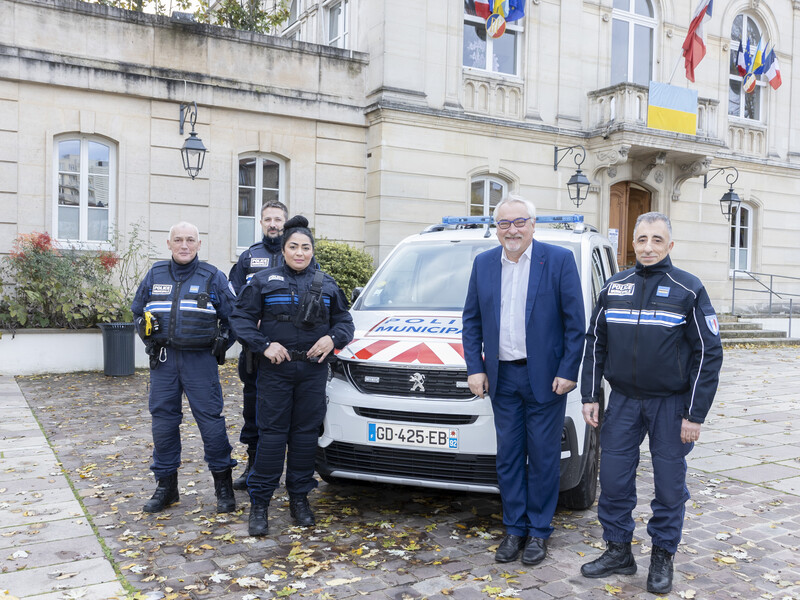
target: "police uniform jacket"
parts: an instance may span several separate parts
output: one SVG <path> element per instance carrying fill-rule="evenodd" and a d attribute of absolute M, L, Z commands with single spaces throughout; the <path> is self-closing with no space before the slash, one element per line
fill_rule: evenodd
<path fill-rule="evenodd" d="M 327 314 L 308 327 L 298 327 L 293 321 L 305 295 L 310 291 L 313 279 L 318 267 L 313 258 L 311 264 L 300 273 L 285 265 L 257 272 L 248 285 L 243 288 L 231 318 L 231 324 L 238 339 L 247 345 L 248 349 L 261 356 L 271 342 L 277 342 L 289 350 L 305 352 L 322 336 L 328 335 L 332 338 L 335 348 L 341 349 L 353 339 L 354 326 L 344 294 L 331 276 L 324 274 L 321 295 Z"/>
<path fill-rule="evenodd" d="M 232 266 L 229 275 L 229 279 L 236 294 L 240 293 L 242 288 L 248 283 L 256 272 L 270 268 L 280 266 L 284 264 L 280 237 L 274 239 L 264 236 L 262 240 L 253 244 L 239 256 L 237 263 Z"/>
<path fill-rule="evenodd" d="M 622 271 L 608 280 L 601 291 L 587 331 L 581 390 L 583 403 L 597 402 L 603 375 L 613 389 L 631 398 L 648 399 L 687 393 L 683 417 L 693 422 L 702 423 L 711 406 L 717 388 L 722 358 L 722 349 L 717 318 L 706 291 L 698 278 L 687 272 L 674 267 L 668 257 L 649 267 L 637 262 L 635 268 Z"/>
<path fill-rule="evenodd" d="M 135 318 L 142 317 L 145 311 L 151 312 L 158 319 L 159 331 L 150 338 L 159 345 L 182 349 L 203 349 L 210 348 L 221 327 L 226 329 L 229 325 L 228 320 L 235 302 L 235 294 L 224 274 L 213 266 L 202 262 L 196 257 L 189 264 L 182 265 L 170 260 L 155 263 L 139 286 L 131 307 Z"/>

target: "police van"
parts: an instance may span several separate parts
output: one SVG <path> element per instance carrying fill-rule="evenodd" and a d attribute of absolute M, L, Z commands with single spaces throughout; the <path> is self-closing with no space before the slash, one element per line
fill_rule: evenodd
<path fill-rule="evenodd" d="M 480 398 L 469 392 L 462 345 L 462 311 L 474 257 L 498 245 L 491 217 L 450 217 L 399 243 L 356 297 L 351 311 L 355 324 L 355 336 L 332 363 L 327 392 L 327 411 L 318 445 L 316 469 L 324 481 L 358 480 L 477 492 L 499 492 L 495 468 L 496 436 L 490 397 Z M 568 248 L 573 253 L 581 278 L 587 323 L 603 283 L 617 271 L 616 253 L 609 241 L 577 215 L 537 217 L 534 239 Z M 595 500 L 598 465 L 598 432 L 583 422 L 579 390 L 569 393 L 561 442 L 560 504 L 568 508 L 587 509 Z"/>

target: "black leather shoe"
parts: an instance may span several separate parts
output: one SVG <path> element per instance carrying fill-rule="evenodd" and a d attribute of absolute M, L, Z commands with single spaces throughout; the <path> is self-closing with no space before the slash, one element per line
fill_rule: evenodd
<path fill-rule="evenodd" d="M 215 493 L 217 501 L 217 513 L 227 513 L 235 511 L 235 500 L 232 482 L 232 470 L 229 468 L 224 471 L 218 472 L 212 472 L 215 488 Z"/>
<path fill-rule="evenodd" d="M 519 536 L 512 534 L 507 534 L 501 542 L 496 552 L 495 560 L 499 563 L 504 563 L 511 562 L 517 559 L 526 541 L 526 536 Z"/>
<path fill-rule="evenodd" d="M 631 542 L 625 543 L 608 541 L 606 551 L 598 558 L 581 566 L 581 572 L 584 577 L 591 578 L 600 578 L 612 574 L 617 574 L 630 575 L 636 573 L 637 567 L 631 549 Z"/>
<path fill-rule="evenodd" d="M 664 595 L 670 592 L 672 588 L 673 570 L 673 555 L 663 548 L 653 545 L 651 552 L 651 559 L 647 581 L 647 591 L 654 594 Z"/>
<path fill-rule="evenodd" d="M 240 476 L 233 481 L 233 490 L 247 490 L 247 479 L 252 468 L 253 464 L 254 453 L 252 453 L 248 449 L 248 458 L 246 466 L 244 470 Z"/>
<path fill-rule="evenodd" d="M 547 552 L 547 542 L 545 538 L 529 537 L 522 554 L 521 562 L 525 565 L 531 566 L 536 565 L 542 562 L 546 556 Z"/>
<path fill-rule="evenodd" d="M 297 526 L 307 527 L 315 525 L 315 519 L 306 495 L 290 495 L 290 514 Z"/>
<path fill-rule="evenodd" d="M 252 500 L 248 521 L 248 532 L 250 536 L 265 536 L 268 532 L 268 502 Z"/>
<path fill-rule="evenodd" d="M 157 480 L 157 487 L 151 499 L 147 501 L 143 508 L 143 512 L 153 513 L 162 511 L 167 506 L 179 501 L 179 495 L 177 483 L 177 472 L 163 478 Z"/>

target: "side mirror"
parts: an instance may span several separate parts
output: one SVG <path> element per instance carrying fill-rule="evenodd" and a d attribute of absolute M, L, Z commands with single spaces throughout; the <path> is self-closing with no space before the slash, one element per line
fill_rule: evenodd
<path fill-rule="evenodd" d="M 360 295 L 363 290 L 363 287 L 357 287 L 352 290 L 351 295 L 351 305 L 355 302 Z"/>

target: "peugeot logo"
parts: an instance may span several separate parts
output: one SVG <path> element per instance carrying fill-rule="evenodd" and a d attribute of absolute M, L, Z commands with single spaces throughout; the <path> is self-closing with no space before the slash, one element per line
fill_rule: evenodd
<path fill-rule="evenodd" d="M 412 385 L 411 386 L 410 391 L 416 391 L 425 392 L 424 382 L 425 380 L 425 375 L 418 372 L 416 372 L 410 376 L 409 381 Z"/>

